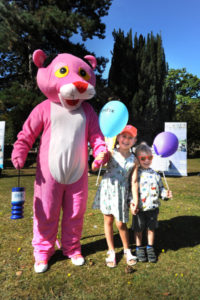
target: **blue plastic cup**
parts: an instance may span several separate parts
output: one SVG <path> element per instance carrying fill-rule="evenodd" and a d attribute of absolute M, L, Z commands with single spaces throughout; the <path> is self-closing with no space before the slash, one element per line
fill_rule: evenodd
<path fill-rule="evenodd" d="M 11 219 L 20 219 L 24 217 L 23 214 L 24 205 L 25 199 L 25 188 L 23 187 L 14 187 L 13 189 L 12 187 L 11 204 L 12 205 L 11 212 Z"/>

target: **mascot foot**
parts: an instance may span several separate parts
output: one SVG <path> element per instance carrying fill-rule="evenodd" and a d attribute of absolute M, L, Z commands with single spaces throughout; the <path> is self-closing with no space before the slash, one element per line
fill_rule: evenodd
<path fill-rule="evenodd" d="M 72 257 L 71 258 L 72 263 L 77 266 L 82 266 L 85 262 L 85 261 L 84 257 L 80 254 L 79 254 L 77 255 L 76 255 Z"/>
<path fill-rule="evenodd" d="M 48 268 L 48 261 L 37 261 L 39 262 L 35 262 L 34 267 L 34 269 L 36 273 L 41 273 L 45 272 Z"/>

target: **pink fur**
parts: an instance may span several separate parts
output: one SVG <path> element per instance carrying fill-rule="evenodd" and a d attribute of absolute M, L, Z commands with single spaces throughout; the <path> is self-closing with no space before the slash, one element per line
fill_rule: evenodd
<path fill-rule="evenodd" d="M 38 152 L 36 177 L 34 189 L 34 212 L 33 239 L 34 255 L 36 261 L 47 260 L 54 254 L 60 214 L 61 209 L 63 209 L 61 242 L 64 255 L 70 257 L 81 253 L 80 241 L 83 223 L 83 219 L 86 208 L 88 189 L 87 145 L 89 141 L 93 150 L 94 158 L 102 151 L 107 151 L 106 145 L 98 124 L 98 117 L 89 103 L 83 101 L 89 99 L 94 95 L 95 89 L 95 75 L 92 69 L 96 67 L 96 59 L 92 56 L 85 57 L 90 63 L 92 67 L 82 60 L 70 54 L 59 54 L 46 68 L 42 67 L 46 57 L 45 53 L 41 50 L 36 50 L 33 55 L 33 61 L 38 68 L 37 80 L 38 86 L 48 99 L 36 106 L 26 120 L 14 146 L 12 154 L 12 161 L 15 168 L 22 168 L 26 160 L 28 152 L 31 148 L 37 137 L 42 133 Z"/>

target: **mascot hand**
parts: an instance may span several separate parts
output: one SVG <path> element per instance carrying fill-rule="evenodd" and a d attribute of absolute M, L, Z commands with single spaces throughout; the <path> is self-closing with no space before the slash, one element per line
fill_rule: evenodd
<path fill-rule="evenodd" d="M 93 163 L 94 168 L 98 168 L 102 165 L 106 164 L 108 161 L 110 157 L 110 153 L 108 152 L 101 152 L 95 159 Z"/>
<path fill-rule="evenodd" d="M 16 169 L 20 169 L 23 168 L 24 164 L 25 163 L 23 159 L 19 157 L 12 159 L 12 162 L 14 166 Z"/>

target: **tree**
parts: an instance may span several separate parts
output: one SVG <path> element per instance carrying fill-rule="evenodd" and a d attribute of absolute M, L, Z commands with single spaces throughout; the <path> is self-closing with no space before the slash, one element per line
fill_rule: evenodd
<path fill-rule="evenodd" d="M 153 139 L 158 132 L 163 131 L 163 125 L 164 121 L 170 121 L 174 112 L 174 99 L 173 92 L 166 83 L 166 78 L 168 70 L 168 66 L 165 60 L 164 50 L 162 44 L 162 39 L 160 35 L 154 36 L 153 33 L 147 35 L 147 40 L 140 34 L 139 39 L 135 33 L 134 42 L 134 46 L 132 42 L 132 31 L 130 30 L 126 37 L 123 31 L 119 30 L 118 32 L 114 31 L 113 34 L 115 42 L 114 42 L 112 62 L 109 74 L 108 85 L 113 91 L 127 106 L 130 115 L 129 122 L 138 127 L 140 134 L 147 142 L 152 143 Z"/>
<path fill-rule="evenodd" d="M 41 95 L 36 86 L 35 79 L 36 69 L 32 62 L 32 54 L 34 50 L 40 48 L 44 50 L 51 59 L 52 55 L 64 52 L 69 52 L 75 55 L 82 57 L 88 53 L 83 44 L 73 44 L 69 39 L 75 34 L 79 33 L 83 41 L 94 36 L 104 39 L 105 29 L 105 25 L 101 20 L 103 16 L 107 15 L 112 0 L 93 0 L 89 1 L 81 0 L 29 0 L 31 1 L 21 0 L 11 1 L 5 0 L 1 0 L 0 5 L 0 97 L 7 109 L 7 118 L 14 118 L 13 125 L 18 123 L 20 127 L 27 115 L 35 104 L 41 100 Z M 98 62 L 100 64 L 97 71 L 99 77 L 103 70 L 101 67 L 105 65 L 106 60 L 102 56 Z M 13 126 L 14 134 L 10 141 L 15 139 L 18 129 Z"/>
<path fill-rule="evenodd" d="M 200 147 L 200 87 L 200 80 L 198 77 L 187 72 L 185 68 L 180 69 L 170 69 L 167 78 L 167 84 L 171 86 L 171 89 L 173 89 L 176 95 L 176 110 L 175 121 L 183 122 L 187 122 L 187 132 L 188 150 L 189 154 L 191 154 Z"/>
<path fill-rule="evenodd" d="M 134 56 L 132 38 L 132 30 L 130 30 L 126 37 L 123 32 L 120 28 L 118 32 L 114 30 L 113 34 L 114 40 L 114 45 L 112 55 L 111 67 L 110 67 L 108 79 L 108 86 L 111 91 L 111 96 L 115 96 L 115 97 L 120 99 L 126 104 L 127 108 L 130 108 L 130 104 L 132 96 L 132 92 L 134 83 L 135 72 L 134 71 Z"/>

